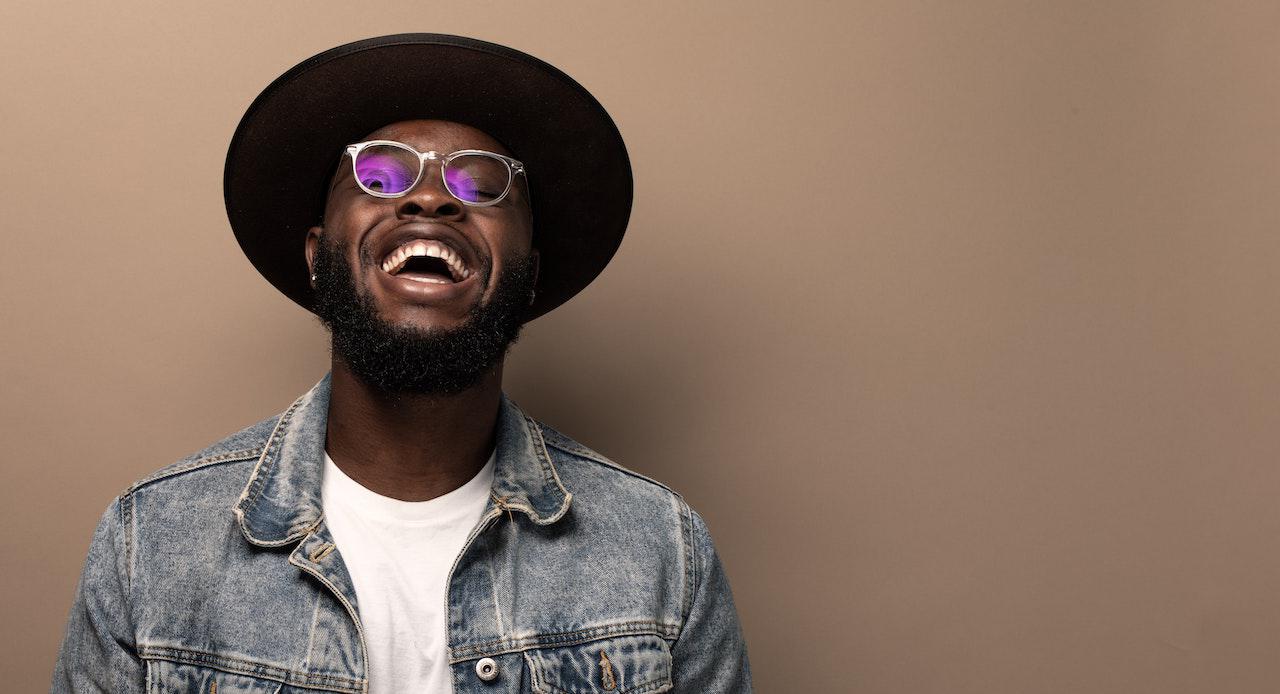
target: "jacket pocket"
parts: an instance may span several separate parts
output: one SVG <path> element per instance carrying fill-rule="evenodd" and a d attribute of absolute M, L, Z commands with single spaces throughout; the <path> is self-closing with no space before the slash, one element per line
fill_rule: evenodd
<path fill-rule="evenodd" d="M 575 645 L 527 650 L 524 654 L 529 667 L 533 691 L 539 694 L 636 694 L 666 692 L 672 688 L 671 675 L 672 658 L 668 644 L 661 637 L 646 634 L 606 638 Z"/>
<path fill-rule="evenodd" d="M 144 646 L 139 648 L 139 654 L 146 663 L 147 694 L 292 694 L 330 692 L 346 694 L 357 694 L 362 691 L 362 682 L 335 676 L 299 672 L 238 657 L 227 656 L 180 648 Z"/>
<path fill-rule="evenodd" d="M 162 660 L 147 660 L 147 694 L 275 694 L 282 691 L 282 683 L 229 673 L 214 669 Z"/>

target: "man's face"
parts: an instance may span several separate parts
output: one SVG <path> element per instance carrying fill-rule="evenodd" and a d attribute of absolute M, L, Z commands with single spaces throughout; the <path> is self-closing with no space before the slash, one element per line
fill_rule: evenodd
<path fill-rule="evenodd" d="M 464 205 L 444 189 L 438 164 L 429 160 L 417 185 L 400 198 L 379 198 L 363 192 L 353 179 L 350 158 L 344 157 L 335 174 L 327 197 L 323 225 L 310 229 L 306 244 L 307 259 L 316 276 L 316 313 L 333 333 L 335 353 L 369 384 L 386 391 L 452 394 L 466 388 L 495 366 L 517 335 L 537 270 L 537 253 L 532 247 L 532 218 L 523 177 L 518 175 L 506 197 L 496 205 L 481 207 Z M 362 138 L 400 141 L 424 152 L 432 150 L 445 154 L 462 149 L 480 149 L 510 155 L 499 143 L 477 129 L 445 121 L 406 121 L 389 125 Z M 446 248 L 465 268 L 464 279 L 441 270 L 437 260 L 397 265 L 405 250 L 424 243 L 434 249 Z"/>

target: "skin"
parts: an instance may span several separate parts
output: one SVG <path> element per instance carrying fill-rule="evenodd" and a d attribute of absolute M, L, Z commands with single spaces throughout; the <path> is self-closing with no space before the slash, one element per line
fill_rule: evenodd
<path fill-rule="evenodd" d="M 380 317 L 392 323 L 423 330 L 434 327 L 451 328 L 463 323 L 471 306 L 489 302 L 501 271 L 514 260 L 537 252 L 532 246 L 532 214 L 521 176 L 501 203 L 487 207 L 465 206 L 443 188 L 438 163 L 428 161 L 421 181 L 403 197 L 387 199 L 366 195 L 353 180 L 349 158 L 345 158 L 333 178 L 325 206 L 324 223 L 309 230 L 304 251 L 310 268 L 322 233 L 349 259 L 359 293 L 372 297 Z M 407 501 L 432 500 L 463 485 L 478 473 L 489 457 L 501 396 L 502 360 L 473 387 L 454 396 L 390 394 L 374 390 L 357 377 L 337 355 L 332 359 L 332 387 L 326 443 L 331 458 L 346 475 L 378 494 Z M 469 265 L 480 272 L 454 288 L 417 295 L 401 290 L 380 268 L 383 240 L 396 228 L 439 229 L 440 224 L 467 246 Z M 403 142 L 422 152 L 434 150 L 443 154 L 463 149 L 480 149 L 514 156 L 483 131 L 448 121 L 418 120 L 393 123 L 371 133 L 362 140 L 386 139 Z"/>

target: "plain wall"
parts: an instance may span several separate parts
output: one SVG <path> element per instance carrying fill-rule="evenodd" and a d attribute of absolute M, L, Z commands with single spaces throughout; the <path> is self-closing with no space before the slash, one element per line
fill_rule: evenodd
<path fill-rule="evenodd" d="M 0 211 L 0 259 L 3 595 L 3 690 L 45 690 L 90 535 L 103 508 L 134 479 L 284 408 L 327 370 L 327 334 L 253 272 L 230 234 L 220 196 L 223 155 L 243 109 L 268 82 L 306 56 L 350 40 L 399 31 L 453 32 L 508 44 L 559 65 L 595 93 L 615 118 L 631 151 L 637 190 L 630 231 L 610 268 L 576 300 L 530 325 L 509 360 L 508 392 L 531 413 L 638 471 L 672 484 L 706 517 L 733 583 L 760 692 L 1257 692 L 1280 681 L 1280 194 L 1280 6 L 1274 3 L 1106 2 L 430 3 L 387 0 L 381 3 L 5 3 L 0 12 Z"/>

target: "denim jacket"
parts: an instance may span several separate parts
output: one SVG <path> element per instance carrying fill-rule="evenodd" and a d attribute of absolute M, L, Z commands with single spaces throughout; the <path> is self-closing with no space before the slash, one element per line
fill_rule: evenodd
<path fill-rule="evenodd" d="M 321 513 L 321 479 L 330 385 L 328 375 L 285 411 L 135 483 L 109 506 L 94 534 L 54 674 L 52 692 L 359 693 L 367 692 L 366 649 L 354 587 Z M 447 588 L 448 654 L 456 694 L 513 692 L 638 694 L 642 692 L 734 693 L 751 691 L 748 661 L 729 585 L 703 520 L 671 489 L 630 471 L 528 417 L 504 396 L 497 423 L 495 477 L 486 509 L 454 563 Z"/>

